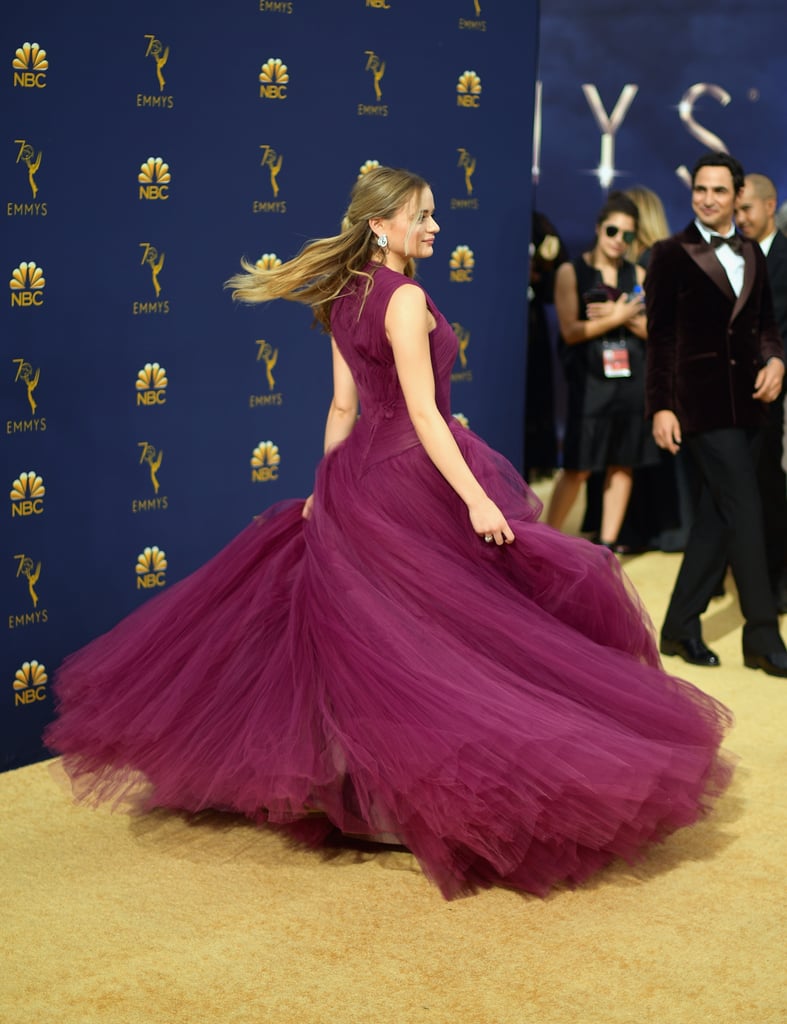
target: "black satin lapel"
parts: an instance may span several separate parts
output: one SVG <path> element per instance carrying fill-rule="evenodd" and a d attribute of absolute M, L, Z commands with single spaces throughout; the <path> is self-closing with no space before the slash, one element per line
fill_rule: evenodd
<path fill-rule="evenodd" d="M 743 286 L 740 294 L 737 299 L 732 313 L 731 320 L 733 320 L 740 312 L 751 294 L 756 273 L 756 262 L 753 246 L 746 245 L 743 252 L 744 260 L 744 271 Z"/>
<path fill-rule="evenodd" d="M 686 242 L 682 244 L 686 252 L 699 267 L 717 286 L 729 299 L 735 301 L 735 293 L 724 269 L 717 258 L 714 249 L 703 242 L 697 243 Z"/>

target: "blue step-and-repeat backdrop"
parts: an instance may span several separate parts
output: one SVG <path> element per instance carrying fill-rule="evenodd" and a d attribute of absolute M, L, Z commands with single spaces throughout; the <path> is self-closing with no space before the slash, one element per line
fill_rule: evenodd
<path fill-rule="evenodd" d="M 411 168 L 433 183 L 441 232 L 433 259 L 420 267 L 420 277 L 458 332 L 461 348 L 454 375 L 454 409 L 516 464 L 521 464 L 531 150 L 538 15 L 536 0 L 513 4 L 480 0 L 234 0 L 218 5 L 161 0 L 154 5 L 42 1 L 5 10 L 0 55 L 2 250 L 7 284 L 0 319 L 0 383 L 2 435 L 0 534 L 0 768 L 11 768 L 44 757 L 39 737 L 53 710 L 48 686 L 61 659 L 210 557 L 261 509 L 284 497 L 309 494 L 330 396 L 330 350 L 306 310 L 288 303 L 236 308 L 223 286 L 243 255 L 266 266 L 290 257 L 311 237 L 336 233 L 353 181 L 375 162 Z"/>

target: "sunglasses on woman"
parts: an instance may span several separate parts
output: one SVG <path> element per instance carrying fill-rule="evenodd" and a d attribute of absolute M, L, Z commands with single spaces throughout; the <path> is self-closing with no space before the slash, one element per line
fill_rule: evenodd
<path fill-rule="evenodd" d="M 604 230 L 607 237 L 614 238 L 622 229 L 615 225 L 607 225 Z M 628 230 L 626 231 L 622 231 L 622 237 L 624 242 L 629 245 L 633 242 L 636 236 L 636 232 Z"/>

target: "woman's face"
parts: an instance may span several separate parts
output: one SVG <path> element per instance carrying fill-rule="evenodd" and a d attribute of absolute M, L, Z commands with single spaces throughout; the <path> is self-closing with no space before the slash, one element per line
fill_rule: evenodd
<path fill-rule="evenodd" d="M 621 259 L 625 254 L 636 235 L 636 227 L 634 218 L 623 213 L 612 213 L 596 228 L 597 242 L 597 247 L 603 255 L 613 261 Z"/>
<path fill-rule="evenodd" d="M 436 234 L 441 230 L 434 218 L 434 199 L 431 189 L 427 187 L 420 192 L 415 193 L 399 209 L 392 218 L 371 221 L 370 225 L 378 235 L 385 234 L 388 239 L 388 252 L 387 263 L 395 269 L 401 270 L 410 258 L 421 259 L 430 257 L 433 253 L 433 246 Z"/>

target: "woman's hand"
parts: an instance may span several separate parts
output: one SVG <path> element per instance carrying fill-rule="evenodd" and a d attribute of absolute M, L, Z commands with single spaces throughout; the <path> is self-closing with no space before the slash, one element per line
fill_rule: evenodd
<path fill-rule="evenodd" d="M 486 543 L 495 543 L 499 546 L 505 543 L 509 544 L 513 542 L 515 537 L 503 514 L 492 500 L 486 497 L 475 504 L 468 506 L 468 512 L 473 529 Z"/>
<path fill-rule="evenodd" d="M 305 519 L 310 519 L 312 514 L 313 506 L 314 495 L 310 494 L 307 498 L 304 504 L 302 511 L 302 517 Z"/>
<path fill-rule="evenodd" d="M 628 297 L 624 292 L 616 301 L 609 300 L 604 302 L 592 302 L 587 305 L 587 315 L 589 320 L 595 320 L 610 319 L 613 323 L 624 324 L 632 314 Z"/>

